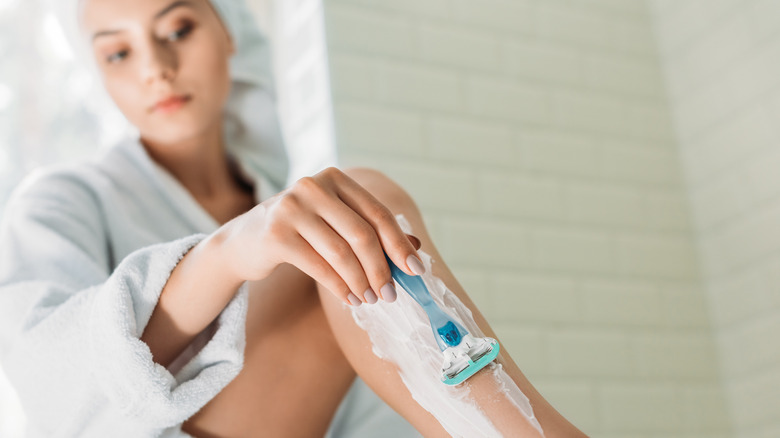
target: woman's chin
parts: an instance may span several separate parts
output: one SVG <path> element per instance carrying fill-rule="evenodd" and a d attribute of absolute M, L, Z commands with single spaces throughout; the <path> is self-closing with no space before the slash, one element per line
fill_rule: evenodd
<path fill-rule="evenodd" d="M 157 129 L 141 131 L 141 137 L 147 140 L 158 144 L 173 145 L 186 143 L 195 138 L 202 137 L 204 134 L 202 127 L 198 129 L 194 126 L 182 126 L 177 124 L 175 127 L 171 125 L 163 127 Z"/>
<path fill-rule="evenodd" d="M 140 129 L 144 137 L 159 142 L 169 144 L 174 144 L 182 142 L 198 137 L 202 137 L 207 134 L 208 127 L 214 126 L 214 121 L 203 118 L 185 114 L 180 114 L 176 117 L 163 118 L 152 123 L 147 124 L 144 129 Z"/>

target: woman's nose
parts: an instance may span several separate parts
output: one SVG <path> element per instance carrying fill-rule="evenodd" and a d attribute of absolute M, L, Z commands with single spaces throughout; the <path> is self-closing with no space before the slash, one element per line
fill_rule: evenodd
<path fill-rule="evenodd" d="M 163 44 L 158 42 L 153 42 L 150 47 L 146 61 L 143 66 L 143 77 L 146 83 L 153 83 L 158 80 L 170 81 L 174 78 L 177 70 L 177 60 L 174 51 L 167 47 Z"/>

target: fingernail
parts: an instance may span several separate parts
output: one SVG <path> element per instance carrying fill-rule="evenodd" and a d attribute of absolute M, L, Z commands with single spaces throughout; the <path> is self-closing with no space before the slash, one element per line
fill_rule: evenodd
<path fill-rule="evenodd" d="M 416 250 L 419 250 L 421 247 L 421 241 L 415 236 L 407 233 L 407 237 L 410 241 Z"/>
<path fill-rule="evenodd" d="M 397 297 L 396 289 L 392 283 L 386 283 L 380 290 L 383 298 L 386 302 L 391 303 L 395 301 Z"/>
<path fill-rule="evenodd" d="M 367 303 L 370 304 L 375 304 L 378 300 L 377 296 L 376 295 L 371 288 L 369 288 L 364 292 L 364 297 Z"/>
<path fill-rule="evenodd" d="M 421 275 L 425 273 L 425 269 L 421 261 L 417 257 L 413 255 L 409 255 L 406 261 L 407 265 L 412 272 L 417 275 Z"/>
<path fill-rule="evenodd" d="M 358 297 L 352 293 L 350 293 L 347 298 L 353 306 L 358 306 L 362 304 L 362 303 Z"/>

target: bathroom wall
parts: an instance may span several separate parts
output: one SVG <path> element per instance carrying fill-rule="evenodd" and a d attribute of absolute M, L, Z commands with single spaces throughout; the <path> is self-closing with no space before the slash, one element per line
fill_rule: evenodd
<path fill-rule="evenodd" d="M 365 165 L 379 168 L 400 182 L 417 200 L 441 252 L 531 381 L 564 415 L 590 435 L 602 437 L 709 437 L 730 436 L 708 311 L 699 270 L 679 154 L 649 9 L 644 1 L 600 0 L 323 0 L 338 155 L 342 165 Z M 728 260 L 742 253 L 721 255 Z"/>
<path fill-rule="evenodd" d="M 336 165 L 336 149 L 333 130 L 333 116 L 329 82 L 327 54 L 325 45 L 322 0 L 247 0 L 258 23 L 271 41 L 272 59 L 277 96 L 278 110 L 291 164 L 289 181 L 293 182 L 303 176 L 314 174 L 326 167 Z"/>
<path fill-rule="evenodd" d="M 652 4 L 668 87 L 668 91 L 692 207 L 696 241 L 719 354 L 720 372 L 736 437 L 780 437 L 780 239 L 780 2 L 751 0 L 654 0 Z"/>

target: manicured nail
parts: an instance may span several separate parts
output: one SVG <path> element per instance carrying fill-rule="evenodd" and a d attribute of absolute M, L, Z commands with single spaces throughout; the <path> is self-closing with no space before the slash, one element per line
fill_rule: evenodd
<path fill-rule="evenodd" d="M 360 306 L 362 303 L 358 297 L 352 293 L 350 293 L 347 298 L 353 306 Z"/>
<path fill-rule="evenodd" d="M 386 302 L 391 303 L 395 301 L 397 297 L 396 289 L 392 283 L 387 283 L 380 289 L 381 295 L 382 293 L 383 298 Z"/>
<path fill-rule="evenodd" d="M 377 296 L 376 295 L 371 288 L 368 288 L 364 293 L 364 297 L 365 299 L 368 304 L 375 304 L 378 300 Z"/>
<path fill-rule="evenodd" d="M 407 265 L 412 272 L 417 275 L 421 275 L 425 273 L 425 269 L 421 261 L 417 257 L 413 255 L 409 255 L 406 261 Z"/>
<path fill-rule="evenodd" d="M 421 247 L 421 241 L 415 236 L 407 233 L 407 237 L 410 241 L 416 250 L 419 250 Z"/>

